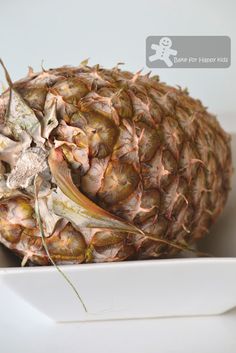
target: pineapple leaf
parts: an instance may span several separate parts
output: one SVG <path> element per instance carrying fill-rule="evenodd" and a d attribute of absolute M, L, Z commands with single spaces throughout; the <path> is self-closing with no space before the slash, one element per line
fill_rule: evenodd
<path fill-rule="evenodd" d="M 75 293 L 82 305 L 85 311 L 87 313 L 87 309 L 79 293 L 73 284 L 68 277 L 55 262 L 51 256 L 48 249 L 45 236 L 42 222 L 40 212 L 38 195 L 39 193 L 40 187 L 43 181 L 41 177 L 37 175 L 34 180 L 35 196 L 35 211 L 38 224 L 42 240 L 42 243 L 44 247 L 46 253 L 49 259 L 53 265 L 66 281 L 70 286 Z"/>
<path fill-rule="evenodd" d="M 13 88 L 13 84 L 9 74 L 2 60 L 0 58 L 0 63 L 4 70 L 5 74 L 6 80 L 10 88 L 10 95 L 7 116 L 6 121 L 12 131 L 14 137 L 20 141 L 22 132 L 25 131 L 33 138 L 36 143 L 42 144 L 46 141 L 41 135 L 41 125 L 34 112 L 27 104 L 18 92 Z"/>
<path fill-rule="evenodd" d="M 5 74 L 6 80 L 10 88 L 14 85 L 13 84 L 7 69 L 6 68 L 6 67 L 2 59 L 0 57 L 0 65 L 1 65 L 3 69 Z"/>
<path fill-rule="evenodd" d="M 188 251 L 193 253 L 197 255 L 198 256 L 207 257 L 211 256 L 209 253 L 201 252 L 188 246 L 187 244 L 182 244 L 179 242 L 180 243 L 170 241 L 168 240 L 157 237 L 156 236 L 149 233 L 145 233 L 145 238 L 143 239 L 148 239 L 153 241 L 165 244 L 175 248 L 182 251 Z"/>
<path fill-rule="evenodd" d="M 52 194 L 50 193 L 51 194 L 41 197 L 40 198 L 38 194 L 38 205 L 39 203 L 40 212 L 43 222 L 45 229 L 45 236 L 48 237 L 52 235 L 58 228 L 61 217 L 57 216 L 53 211 L 52 200 Z"/>
<path fill-rule="evenodd" d="M 34 140 L 37 143 L 43 144 L 46 141 L 42 138 L 41 133 L 41 125 L 34 112 L 26 103 L 20 95 L 16 90 L 12 88 L 11 90 L 10 97 L 8 112 L 6 120 L 13 133 L 13 134 L 16 139 L 20 139 L 20 137 L 23 131 L 26 131 Z"/>
<path fill-rule="evenodd" d="M 69 168 L 65 160 L 64 160 L 62 151 L 59 149 L 52 149 L 49 155 L 48 161 L 51 172 L 59 188 L 58 192 L 54 194 L 54 210 L 57 214 L 70 220 L 78 226 L 81 227 L 111 229 L 134 233 L 144 234 L 143 232 L 133 225 L 108 212 L 97 205 L 80 192 L 73 182 Z"/>

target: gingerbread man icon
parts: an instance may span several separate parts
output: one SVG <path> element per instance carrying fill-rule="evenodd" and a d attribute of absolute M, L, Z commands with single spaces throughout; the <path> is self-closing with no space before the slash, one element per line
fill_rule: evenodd
<path fill-rule="evenodd" d="M 152 44 L 151 48 L 155 50 L 157 52 L 156 53 L 149 57 L 149 61 L 154 62 L 152 61 L 159 60 L 164 61 L 168 67 L 169 67 L 173 66 L 173 62 L 171 61 L 170 56 L 175 56 L 177 55 L 177 51 L 173 49 L 171 49 L 172 43 L 171 39 L 168 37 L 162 37 L 159 42 L 159 46 L 158 44 Z"/>

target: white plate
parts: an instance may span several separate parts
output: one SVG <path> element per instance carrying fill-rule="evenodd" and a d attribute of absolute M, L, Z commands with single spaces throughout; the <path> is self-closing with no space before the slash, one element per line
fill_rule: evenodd
<path fill-rule="evenodd" d="M 89 264 L 69 266 L 63 266 L 63 270 L 68 276 L 79 291 L 88 310 L 87 314 L 71 289 L 56 270 L 52 267 L 40 267 L 24 268 L 14 267 L 14 258 L 4 251 L 0 255 L 0 279 L 16 293 L 48 316 L 57 321 L 82 321 L 133 318 L 141 318 L 198 315 L 212 315 L 222 313 L 236 306 L 236 283 L 235 279 L 236 267 L 236 179 L 234 174 L 233 183 L 233 188 L 226 208 L 221 218 L 213 228 L 210 235 L 200 244 L 203 250 L 212 253 L 218 257 L 210 258 L 192 258 L 97 264 Z M 236 134 L 233 138 L 233 151 L 236 151 Z"/>

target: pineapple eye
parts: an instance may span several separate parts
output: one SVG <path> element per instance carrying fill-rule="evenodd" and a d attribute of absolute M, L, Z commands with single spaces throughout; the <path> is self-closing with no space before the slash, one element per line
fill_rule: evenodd
<path fill-rule="evenodd" d="M 34 213 L 33 209 L 28 201 L 25 199 L 18 197 L 7 202 L 6 219 L 6 220 L 12 224 L 16 225 L 20 225 L 27 228 L 34 228 L 35 226 Z"/>
<path fill-rule="evenodd" d="M 86 245 L 83 237 L 80 232 L 73 228 L 71 224 L 68 224 L 59 234 L 55 234 L 47 240 L 48 244 L 48 248 L 51 254 L 56 257 L 60 259 L 65 261 L 69 259 L 69 260 L 76 259 L 76 261 L 83 261 L 85 256 Z"/>
<path fill-rule="evenodd" d="M 139 181 L 139 177 L 137 173 L 132 165 L 127 163 L 123 163 L 116 161 L 111 161 L 108 166 L 105 173 L 103 182 L 101 187 L 98 193 L 99 198 L 103 200 L 106 203 L 111 205 L 115 203 L 125 199 L 134 192 L 138 185 Z"/>
<path fill-rule="evenodd" d="M 83 130 L 88 137 L 89 148 L 89 152 L 91 157 L 104 158 L 111 154 L 118 138 L 119 134 L 119 129 L 111 119 L 99 113 L 91 112 L 80 112 L 74 114 L 71 118 L 71 125 L 78 127 Z"/>
<path fill-rule="evenodd" d="M 45 87 L 35 86 L 37 87 L 31 87 L 31 86 L 27 88 L 23 87 L 19 87 L 17 91 L 21 94 L 25 101 L 29 104 L 32 109 L 39 110 L 43 110 L 46 98 L 47 92 L 47 88 Z"/>
<path fill-rule="evenodd" d="M 62 98 L 68 103 L 75 104 L 83 97 L 88 93 L 88 89 L 84 83 L 77 78 L 70 78 L 68 79 L 61 81 L 63 82 L 56 83 L 53 87 Z"/>
<path fill-rule="evenodd" d="M 140 159 L 142 162 L 146 162 L 151 160 L 161 144 L 161 139 L 160 135 L 157 130 L 153 128 L 142 122 L 141 122 L 136 123 L 136 124 L 139 136 L 143 135 L 142 136 L 141 143 L 139 143 L 139 153 Z"/>

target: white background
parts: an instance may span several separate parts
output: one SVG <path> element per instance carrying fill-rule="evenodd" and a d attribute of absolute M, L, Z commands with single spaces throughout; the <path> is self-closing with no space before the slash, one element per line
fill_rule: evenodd
<path fill-rule="evenodd" d="M 149 71 L 145 66 L 145 40 L 148 35 L 227 35 L 231 37 L 232 45 L 232 66 L 227 69 L 154 69 L 155 74 L 159 74 L 162 80 L 171 84 L 189 88 L 190 93 L 194 96 L 201 99 L 210 110 L 218 115 L 226 128 L 230 128 L 230 121 L 234 120 L 235 106 L 236 78 L 236 68 L 234 61 L 236 50 L 235 45 L 236 29 L 235 18 L 236 8 L 234 0 L 180 0 L 176 1 L 172 0 L 101 0 L 97 1 L 87 0 L 0 0 L 0 54 L 9 69 L 14 80 L 26 75 L 28 64 L 39 71 L 42 59 L 46 68 L 59 66 L 67 64 L 74 65 L 89 57 L 91 64 L 100 64 L 107 67 L 113 67 L 119 62 L 125 62 L 128 70 L 137 71 L 143 68 L 145 72 Z"/>
<path fill-rule="evenodd" d="M 181 0 L 138 1 L 118 0 L 79 1 L 73 0 L 59 0 L 55 1 L 45 0 L 0 0 L 0 53 L 14 80 L 26 75 L 28 64 L 39 71 L 42 59 L 46 68 L 54 67 L 67 64 L 76 65 L 86 58 L 91 57 L 91 64 L 99 63 L 106 67 L 113 67 L 118 62 L 126 62 L 125 68 L 136 72 L 142 68 L 147 72 L 145 65 L 145 40 L 148 35 L 227 35 L 231 37 L 232 49 L 232 63 L 229 69 L 170 69 L 154 70 L 154 74 L 160 74 L 161 80 L 171 84 L 189 88 L 190 94 L 201 99 L 210 110 L 219 116 L 221 122 L 227 130 L 234 130 L 236 115 L 236 77 L 235 54 L 236 23 L 235 18 L 236 8 L 235 1 L 225 0 L 199 1 Z M 0 295 L 0 351 L 4 353 L 35 353 L 44 351 L 57 352 L 91 352 L 95 350 L 99 352 L 163 352 L 197 352 L 232 353 L 236 351 L 236 340 L 235 336 L 236 312 L 220 317 L 126 321 L 76 324 L 55 324 L 28 306 L 5 288 L 1 286 Z M 0 81 L 4 81 L 3 74 L 0 70 Z"/>

